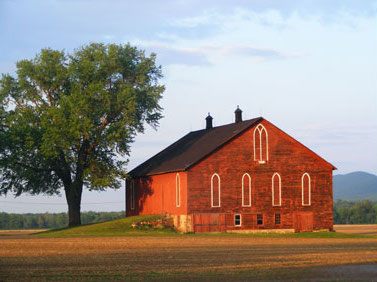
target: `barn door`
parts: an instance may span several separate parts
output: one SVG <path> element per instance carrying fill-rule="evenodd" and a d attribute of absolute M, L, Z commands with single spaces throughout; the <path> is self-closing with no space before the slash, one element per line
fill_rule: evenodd
<path fill-rule="evenodd" d="M 193 218 L 193 228 L 194 232 L 225 232 L 225 214 L 194 214 L 192 218 Z"/>
<path fill-rule="evenodd" d="M 296 213 L 295 220 L 295 232 L 312 232 L 313 230 L 313 213 L 311 212 L 303 212 L 299 213 Z"/>

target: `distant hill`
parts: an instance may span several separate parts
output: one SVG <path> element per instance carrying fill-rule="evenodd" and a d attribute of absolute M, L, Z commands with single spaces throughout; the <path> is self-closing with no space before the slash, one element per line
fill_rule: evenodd
<path fill-rule="evenodd" d="M 355 201 L 367 199 L 374 201 L 377 201 L 377 177 L 376 175 L 364 172 L 352 172 L 352 173 L 341 175 L 335 175 L 333 178 L 334 200 L 340 199 L 342 200 Z"/>

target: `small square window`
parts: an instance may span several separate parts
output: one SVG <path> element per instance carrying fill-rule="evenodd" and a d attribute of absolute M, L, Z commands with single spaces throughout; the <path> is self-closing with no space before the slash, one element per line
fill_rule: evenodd
<path fill-rule="evenodd" d="M 234 217 L 234 225 L 237 226 L 241 226 L 241 215 L 240 214 L 236 214 Z"/>
<path fill-rule="evenodd" d="M 281 223 L 281 215 L 279 214 L 275 214 L 275 223 L 276 225 L 280 225 Z"/>
<path fill-rule="evenodd" d="M 263 215 L 261 214 L 257 214 L 257 225 L 263 225 Z"/>

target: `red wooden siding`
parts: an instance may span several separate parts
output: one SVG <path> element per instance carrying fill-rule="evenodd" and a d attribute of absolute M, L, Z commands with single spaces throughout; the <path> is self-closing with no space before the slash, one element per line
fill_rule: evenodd
<path fill-rule="evenodd" d="M 254 160 L 253 140 L 254 128 L 248 130 L 187 171 L 188 203 L 187 210 L 188 214 L 199 213 L 221 213 L 230 214 L 227 220 L 227 228 L 236 229 L 233 222 L 235 213 L 242 213 L 242 224 L 241 229 L 274 228 L 294 228 L 294 217 L 297 212 L 313 212 L 313 229 L 332 229 L 332 166 L 305 147 L 265 120 L 261 123 L 266 128 L 268 137 L 269 159 L 264 163 Z M 221 179 L 221 207 L 211 207 L 211 176 L 217 172 Z M 242 177 L 247 172 L 251 177 L 252 190 L 251 197 L 251 207 L 242 207 Z M 311 180 L 311 206 L 302 206 L 302 176 L 305 172 L 309 173 Z M 281 206 L 272 206 L 272 177 L 275 172 L 279 173 L 281 180 Z M 263 214 L 264 218 L 263 226 L 256 226 L 256 214 Z M 281 213 L 281 224 L 275 227 L 274 213 Z"/>
<path fill-rule="evenodd" d="M 180 206 L 177 207 L 176 195 L 177 195 L 176 185 L 177 181 L 177 173 L 170 173 L 140 178 L 135 180 L 135 195 L 136 201 L 134 210 L 131 209 L 131 196 L 127 197 L 127 207 L 126 212 L 127 216 L 141 214 L 163 214 L 167 213 L 172 214 L 187 214 L 187 172 L 179 172 L 180 194 Z M 127 180 L 127 186 L 126 193 L 131 193 L 131 185 Z"/>
<path fill-rule="evenodd" d="M 193 231 L 196 232 L 225 232 L 226 230 L 225 218 L 225 214 L 194 214 L 192 217 L 192 221 Z"/>
<path fill-rule="evenodd" d="M 311 212 L 306 212 L 302 213 L 297 213 L 295 216 L 294 222 L 294 226 L 295 232 L 308 232 L 313 231 L 313 213 Z"/>
<path fill-rule="evenodd" d="M 127 186 L 127 215 L 148 214 L 156 214 L 191 215 L 193 232 L 202 232 L 251 229 L 294 229 L 298 232 L 333 228 L 332 166 L 304 146 L 264 119 L 257 127 L 250 128 L 184 172 L 163 174 L 144 177 L 135 179 L 135 208 L 131 210 L 130 182 Z M 241 226 L 235 226 L 235 214 L 241 214 Z M 258 216 L 262 218 L 262 223 L 258 224 Z M 280 221 L 275 220 L 280 217 Z"/>

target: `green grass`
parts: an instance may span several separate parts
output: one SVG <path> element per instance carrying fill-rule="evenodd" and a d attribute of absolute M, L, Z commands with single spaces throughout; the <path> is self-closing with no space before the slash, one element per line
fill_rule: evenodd
<path fill-rule="evenodd" d="M 68 228 L 54 229 L 33 234 L 33 236 L 42 237 L 81 237 L 92 236 L 101 237 L 124 236 L 138 236 L 147 235 L 151 236 L 156 235 L 176 235 L 178 234 L 173 228 L 160 226 L 155 228 L 143 227 L 137 228 L 133 228 L 132 224 L 136 222 L 151 222 L 163 218 L 158 215 L 148 215 L 146 216 L 138 216 L 130 217 L 108 221 L 100 223 L 91 224 Z"/>
<path fill-rule="evenodd" d="M 33 236 L 40 237 L 102 237 L 125 236 L 191 236 L 234 237 L 270 237 L 274 238 L 278 237 L 283 238 L 377 238 L 377 236 L 365 235 L 349 234 L 337 232 L 314 232 L 292 233 L 287 233 L 283 234 L 277 233 L 252 233 L 248 234 L 232 233 L 193 233 L 181 234 L 176 232 L 172 227 L 160 226 L 155 228 L 145 227 L 133 228 L 131 224 L 138 222 L 151 222 L 161 219 L 162 217 L 158 215 L 150 215 L 146 216 L 135 216 L 98 223 L 69 228 L 55 229 L 41 232 L 33 234 Z"/>

